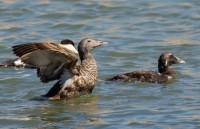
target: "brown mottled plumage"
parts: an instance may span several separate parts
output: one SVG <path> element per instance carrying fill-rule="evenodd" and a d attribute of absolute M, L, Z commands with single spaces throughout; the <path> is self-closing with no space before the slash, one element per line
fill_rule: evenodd
<path fill-rule="evenodd" d="M 97 77 L 97 66 L 95 60 L 89 52 L 94 48 L 103 45 L 103 42 L 99 42 L 89 38 L 85 38 L 79 43 L 78 48 L 79 56 L 73 52 L 69 50 L 58 44 L 48 43 L 37 43 L 25 44 L 13 46 L 13 50 L 15 54 L 19 56 L 22 61 L 23 62 L 37 68 L 37 74 L 41 81 L 45 83 L 50 82 L 48 81 L 58 80 L 45 96 L 52 100 L 59 99 L 67 99 L 79 95 L 83 93 L 91 93 L 96 83 Z M 80 65 L 76 64 L 80 56 L 81 61 Z"/>
<path fill-rule="evenodd" d="M 175 73 L 172 68 L 169 67 L 173 64 L 184 63 L 186 63 L 185 62 L 172 54 L 168 52 L 161 54 L 158 61 L 158 68 L 159 72 L 153 71 L 143 71 L 145 70 L 137 71 L 133 71 L 116 75 L 112 77 L 107 79 L 109 81 L 119 80 L 132 81 L 150 82 L 153 83 L 163 83 L 171 79 L 172 79 L 175 74 Z"/>
<path fill-rule="evenodd" d="M 59 92 L 59 93 L 52 97 L 49 96 L 52 96 L 48 92 L 46 96 L 50 97 L 50 99 L 56 99 L 71 98 L 75 96 L 78 96 L 82 94 L 88 93 L 92 93 L 92 91 L 95 85 L 96 84 L 98 71 L 96 62 L 94 58 L 93 58 L 91 54 L 89 54 L 86 59 L 83 60 L 81 64 L 82 65 L 79 65 L 77 69 L 78 73 L 79 74 L 74 76 L 69 80 L 68 81 L 67 85 L 64 85 L 60 91 Z"/>

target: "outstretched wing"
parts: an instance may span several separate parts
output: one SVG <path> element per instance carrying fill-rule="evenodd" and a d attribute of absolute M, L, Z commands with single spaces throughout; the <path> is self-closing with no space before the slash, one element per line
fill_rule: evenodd
<path fill-rule="evenodd" d="M 77 55 L 74 53 L 58 44 L 50 43 L 27 43 L 29 44 L 16 45 L 18 46 L 13 46 L 13 50 L 14 54 L 15 54 L 20 57 L 20 58 L 24 63 L 28 64 L 37 68 L 37 74 L 41 81 L 45 83 L 49 82 L 50 81 L 58 79 L 62 73 L 63 69 L 69 69 L 69 73 L 72 67 L 74 67 L 78 59 Z"/>
<path fill-rule="evenodd" d="M 13 49 L 14 54 L 15 54 L 20 57 L 28 53 L 38 50 L 43 50 L 50 49 L 57 50 L 61 49 L 61 46 L 57 44 L 53 43 L 43 42 L 41 43 L 29 43 L 18 45 L 12 47 Z"/>

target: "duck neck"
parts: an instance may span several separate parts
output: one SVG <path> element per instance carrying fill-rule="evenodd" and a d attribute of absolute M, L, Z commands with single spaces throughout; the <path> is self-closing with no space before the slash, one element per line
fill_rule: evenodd
<path fill-rule="evenodd" d="M 89 53 L 90 52 L 86 49 L 82 49 L 78 48 L 79 55 L 81 62 L 88 57 Z"/>
<path fill-rule="evenodd" d="M 173 69 L 168 66 L 158 65 L 158 67 L 159 73 L 164 74 L 171 76 L 175 75 L 174 74 L 174 73 Z"/>
<path fill-rule="evenodd" d="M 97 65 L 95 60 L 91 54 L 90 54 L 88 50 L 80 49 L 79 50 L 79 54 L 81 62 L 80 69 L 80 75 L 85 75 L 90 78 L 87 79 L 91 81 L 93 82 L 96 82 L 97 74 L 98 70 L 97 69 Z"/>

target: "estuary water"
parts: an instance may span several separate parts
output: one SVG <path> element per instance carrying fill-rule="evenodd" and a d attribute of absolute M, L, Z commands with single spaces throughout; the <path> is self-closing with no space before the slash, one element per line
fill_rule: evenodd
<path fill-rule="evenodd" d="M 91 95 L 86 95 L 66 101 L 40 101 L 39 97 L 47 92 L 55 82 L 44 84 L 40 82 L 36 75 L 36 70 L 19 68 L 0 68 L 0 128 L 48 128 L 52 129 L 61 128 L 85 129 L 89 128 L 102 129 L 100 128 L 115 129 L 135 129 L 139 128 L 156 129 L 200 129 L 200 31 L 200 0 L 194 0 L 134 0 L 53 0 L 33 1 L 21 0 L 0 0 L 0 62 L 16 57 L 12 52 L 11 46 L 29 42 L 38 42 L 45 41 L 60 42 L 60 40 L 68 38 L 74 41 L 77 45 L 82 38 L 89 37 L 109 42 L 106 46 L 95 49 L 92 53 L 98 64 L 99 72 L 98 81 Z M 174 65 L 173 67 L 177 72 L 177 76 L 173 81 L 163 84 L 158 84 L 135 82 L 137 83 L 121 82 L 107 82 L 103 79 L 115 74 L 130 71 L 143 69 L 148 70 L 157 70 L 157 62 L 159 55 L 164 52 L 171 52 L 186 61 L 186 64 Z"/>

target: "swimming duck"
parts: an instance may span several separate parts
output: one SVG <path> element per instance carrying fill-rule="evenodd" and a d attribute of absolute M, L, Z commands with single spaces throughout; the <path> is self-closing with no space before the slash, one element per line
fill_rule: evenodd
<path fill-rule="evenodd" d="M 154 71 L 143 71 L 145 70 L 133 71 L 129 72 L 120 74 L 107 79 L 109 81 L 119 80 L 132 81 L 150 82 L 153 83 L 163 83 L 167 81 L 172 79 L 175 74 L 174 70 L 171 68 L 169 67 L 173 64 L 185 63 L 185 61 L 184 61 L 179 58 L 175 56 L 172 53 L 166 52 L 162 54 L 161 54 L 158 60 L 158 72 Z"/>
<path fill-rule="evenodd" d="M 5 61 L 1 63 L 0 62 L 0 67 L 4 67 L 13 66 L 17 67 L 30 68 L 35 68 L 34 66 L 30 66 L 30 65 L 23 62 L 22 62 L 20 58 L 16 58 L 14 59 L 10 59 Z M 77 54 L 78 54 L 78 51 L 76 50 L 74 42 L 68 39 L 63 39 L 65 40 L 62 40 L 59 44 L 69 50 Z M 51 43 L 54 44 L 56 43 Z"/>
<path fill-rule="evenodd" d="M 91 93 L 96 83 L 97 79 L 97 73 L 98 71 L 96 61 L 90 53 L 91 50 L 97 47 L 105 44 L 105 42 L 96 41 L 96 40 L 88 38 L 83 38 L 80 42 L 78 46 L 78 55 L 59 44 L 47 43 L 32 43 L 13 46 L 13 50 L 15 55 L 19 56 L 22 61 L 27 64 L 33 66 L 37 68 L 37 75 L 43 83 L 48 83 L 49 81 L 58 80 L 54 85 L 48 92 L 44 97 L 48 97 L 48 98 L 53 100 L 62 99 L 67 99 L 87 93 Z M 77 64 L 79 57 L 81 61 L 80 65 Z"/>

